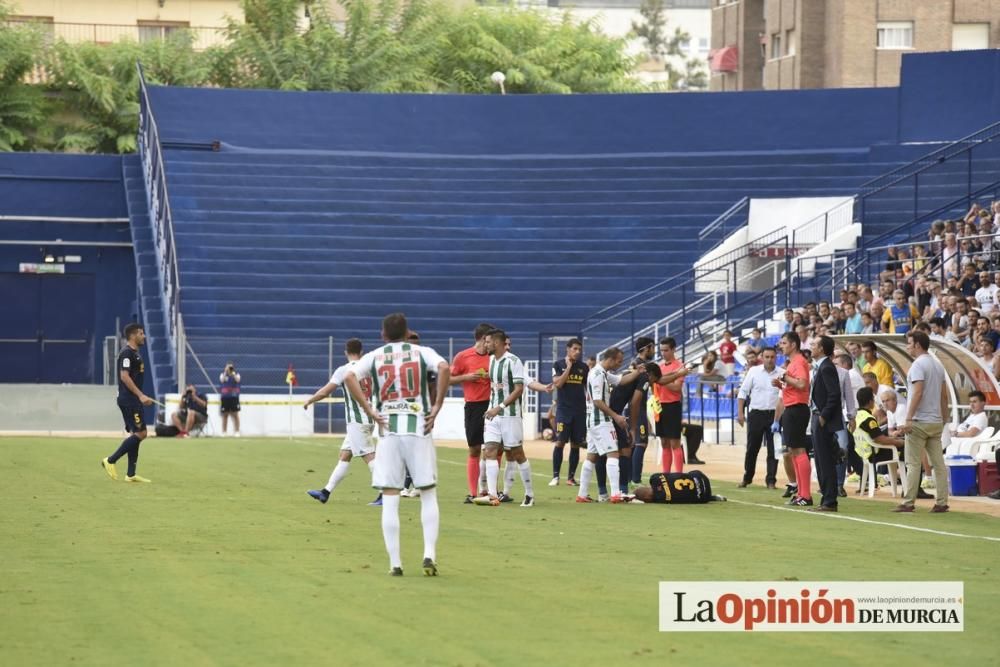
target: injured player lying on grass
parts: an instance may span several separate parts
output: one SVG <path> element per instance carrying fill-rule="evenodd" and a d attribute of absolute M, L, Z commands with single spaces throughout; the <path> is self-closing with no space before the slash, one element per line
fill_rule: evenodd
<path fill-rule="evenodd" d="M 728 500 L 723 496 L 713 494 L 709 478 L 703 473 L 699 471 L 694 471 L 687 473 L 656 473 L 651 475 L 649 479 L 649 486 L 640 486 L 635 489 L 634 495 L 625 497 L 628 503 L 640 503 L 696 504 Z"/>

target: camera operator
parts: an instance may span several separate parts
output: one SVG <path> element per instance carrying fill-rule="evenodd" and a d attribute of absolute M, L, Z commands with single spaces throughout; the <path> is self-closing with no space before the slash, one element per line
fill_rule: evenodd
<path fill-rule="evenodd" d="M 208 419 L 207 410 L 207 395 L 198 393 L 194 385 L 188 385 L 181 399 L 181 408 L 172 415 L 172 422 L 179 432 L 178 437 L 184 438 L 189 437 L 189 433 L 196 425 L 200 428 L 206 424 Z"/>
<path fill-rule="evenodd" d="M 223 437 L 228 437 L 228 421 L 232 416 L 234 431 L 234 437 L 240 437 L 240 387 L 241 379 L 240 375 L 236 370 L 233 362 L 228 362 L 224 370 L 220 375 L 221 412 Z"/>

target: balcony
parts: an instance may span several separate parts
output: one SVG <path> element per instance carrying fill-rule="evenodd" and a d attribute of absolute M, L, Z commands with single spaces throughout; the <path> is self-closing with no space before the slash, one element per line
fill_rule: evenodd
<path fill-rule="evenodd" d="M 133 25 L 54 22 L 42 17 L 12 17 L 5 22 L 9 26 L 33 26 L 42 31 L 50 42 L 60 38 L 69 43 L 83 43 L 110 44 L 122 41 L 146 42 L 162 40 L 173 34 L 185 31 L 191 35 L 193 47 L 197 52 L 225 42 L 224 27 L 191 26 L 181 23 L 173 22 L 141 21 Z"/>

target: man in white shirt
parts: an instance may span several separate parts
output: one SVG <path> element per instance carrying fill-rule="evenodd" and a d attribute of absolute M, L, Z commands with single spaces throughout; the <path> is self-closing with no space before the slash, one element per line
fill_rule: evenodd
<path fill-rule="evenodd" d="M 974 391 L 969 394 L 970 413 L 961 424 L 951 424 L 945 429 L 950 437 L 946 436 L 945 440 L 951 441 L 955 438 L 974 438 L 984 431 L 988 424 L 988 416 L 985 412 L 985 395 L 979 391 Z"/>
<path fill-rule="evenodd" d="M 983 315 L 988 317 L 997 310 L 997 293 L 1000 289 L 997 285 L 993 284 L 990 272 L 985 271 L 980 273 L 980 280 L 981 286 L 975 293 L 975 298 Z"/>
<path fill-rule="evenodd" d="M 895 390 L 886 388 L 879 397 L 886 415 L 886 420 L 887 434 L 894 437 L 903 435 L 897 430 L 905 419 L 906 413 L 906 406 L 905 402 L 899 400 L 898 394 Z"/>
<path fill-rule="evenodd" d="M 777 459 L 775 455 L 773 437 L 771 426 L 775 420 L 775 410 L 780 400 L 780 391 L 771 382 L 783 374 L 783 369 L 776 368 L 776 351 L 768 346 L 761 353 L 762 363 L 748 369 L 737 395 L 738 402 L 737 421 L 742 427 L 745 422 L 744 414 L 749 396 L 749 421 L 747 425 L 747 441 L 743 481 L 738 485 L 742 488 L 749 486 L 752 481 L 762 440 L 767 444 L 767 469 L 765 481 L 768 489 L 776 489 Z"/>

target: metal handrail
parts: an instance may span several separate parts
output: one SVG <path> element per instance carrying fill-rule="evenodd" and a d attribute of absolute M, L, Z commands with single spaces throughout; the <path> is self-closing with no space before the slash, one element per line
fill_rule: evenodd
<path fill-rule="evenodd" d="M 1000 136 L 1000 121 L 999 121 L 950 143 L 891 171 L 869 180 L 859 187 L 860 197 L 864 199 L 923 171 L 948 160 L 969 150 L 975 146 Z M 888 180 L 883 185 L 878 182 Z M 948 152 L 957 148 L 954 153 Z"/>
<path fill-rule="evenodd" d="M 170 349 L 174 355 L 185 353 L 176 348 L 181 326 L 180 313 L 181 288 L 177 258 L 177 250 L 158 127 L 152 113 L 142 64 L 136 62 L 140 91 L 140 107 L 138 141 L 138 150 L 142 165 L 151 221 L 154 225 L 154 239 L 164 283 L 164 294 L 166 301 L 165 321 Z"/>
<path fill-rule="evenodd" d="M 824 227 L 823 240 L 827 240 L 831 231 L 829 227 L 831 214 L 832 214 L 847 206 L 851 206 L 851 210 L 847 217 L 847 225 L 840 223 L 835 219 L 835 225 L 840 224 L 832 231 L 838 231 L 848 226 L 853 223 L 853 212 L 857 198 L 853 198 L 839 203 L 792 230 L 792 246 L 797 247 L 797 240 L 799 235 L 804 233 L 813 225 L 821 221 L 824 223 Z"/>
<path fill-rule="evenodd" d="M 930 219 L 935 218 L 955 208 L 963 203 L 967 203 L 974 199 L 979 198 L 988 192 L 1000 190 L 1000 179 L 975 191 L 962 196 L 929 212 L 911 219 L 874 238 L 871 242 L 882 242 L 891 237 L 901 233 Z"/>
<path fill-rule="evenodd" d="M 742 208 L 748 206 L 749 202 L 749 197 L 745 196 L 720 215 L 700 232 L 698 236 L 699 241 L 703 240 L 710 234 L 723 225 Z"/>
<path fill-rule="evenodd" d="M 650 301 L 704 277 L 704 275 L 697 275 L 695 269 L 704 267 L 691 267 L 673 275 L 597 311 L 584 318 L 581 323 L 581 331 L 588 331 Z M 785 237 L 777 237 L 768 241 L 763 241 L 776 232 L 771 232 L 763 236 L 748 242 L 736 248 L 717 259 L 733 256 L 722 264 L 709 270 L 715 270 L 744 258 L 760 243 L 766 243 L 766 247 Z M 634 303 L 637 298 L 642 300 Z"/>

